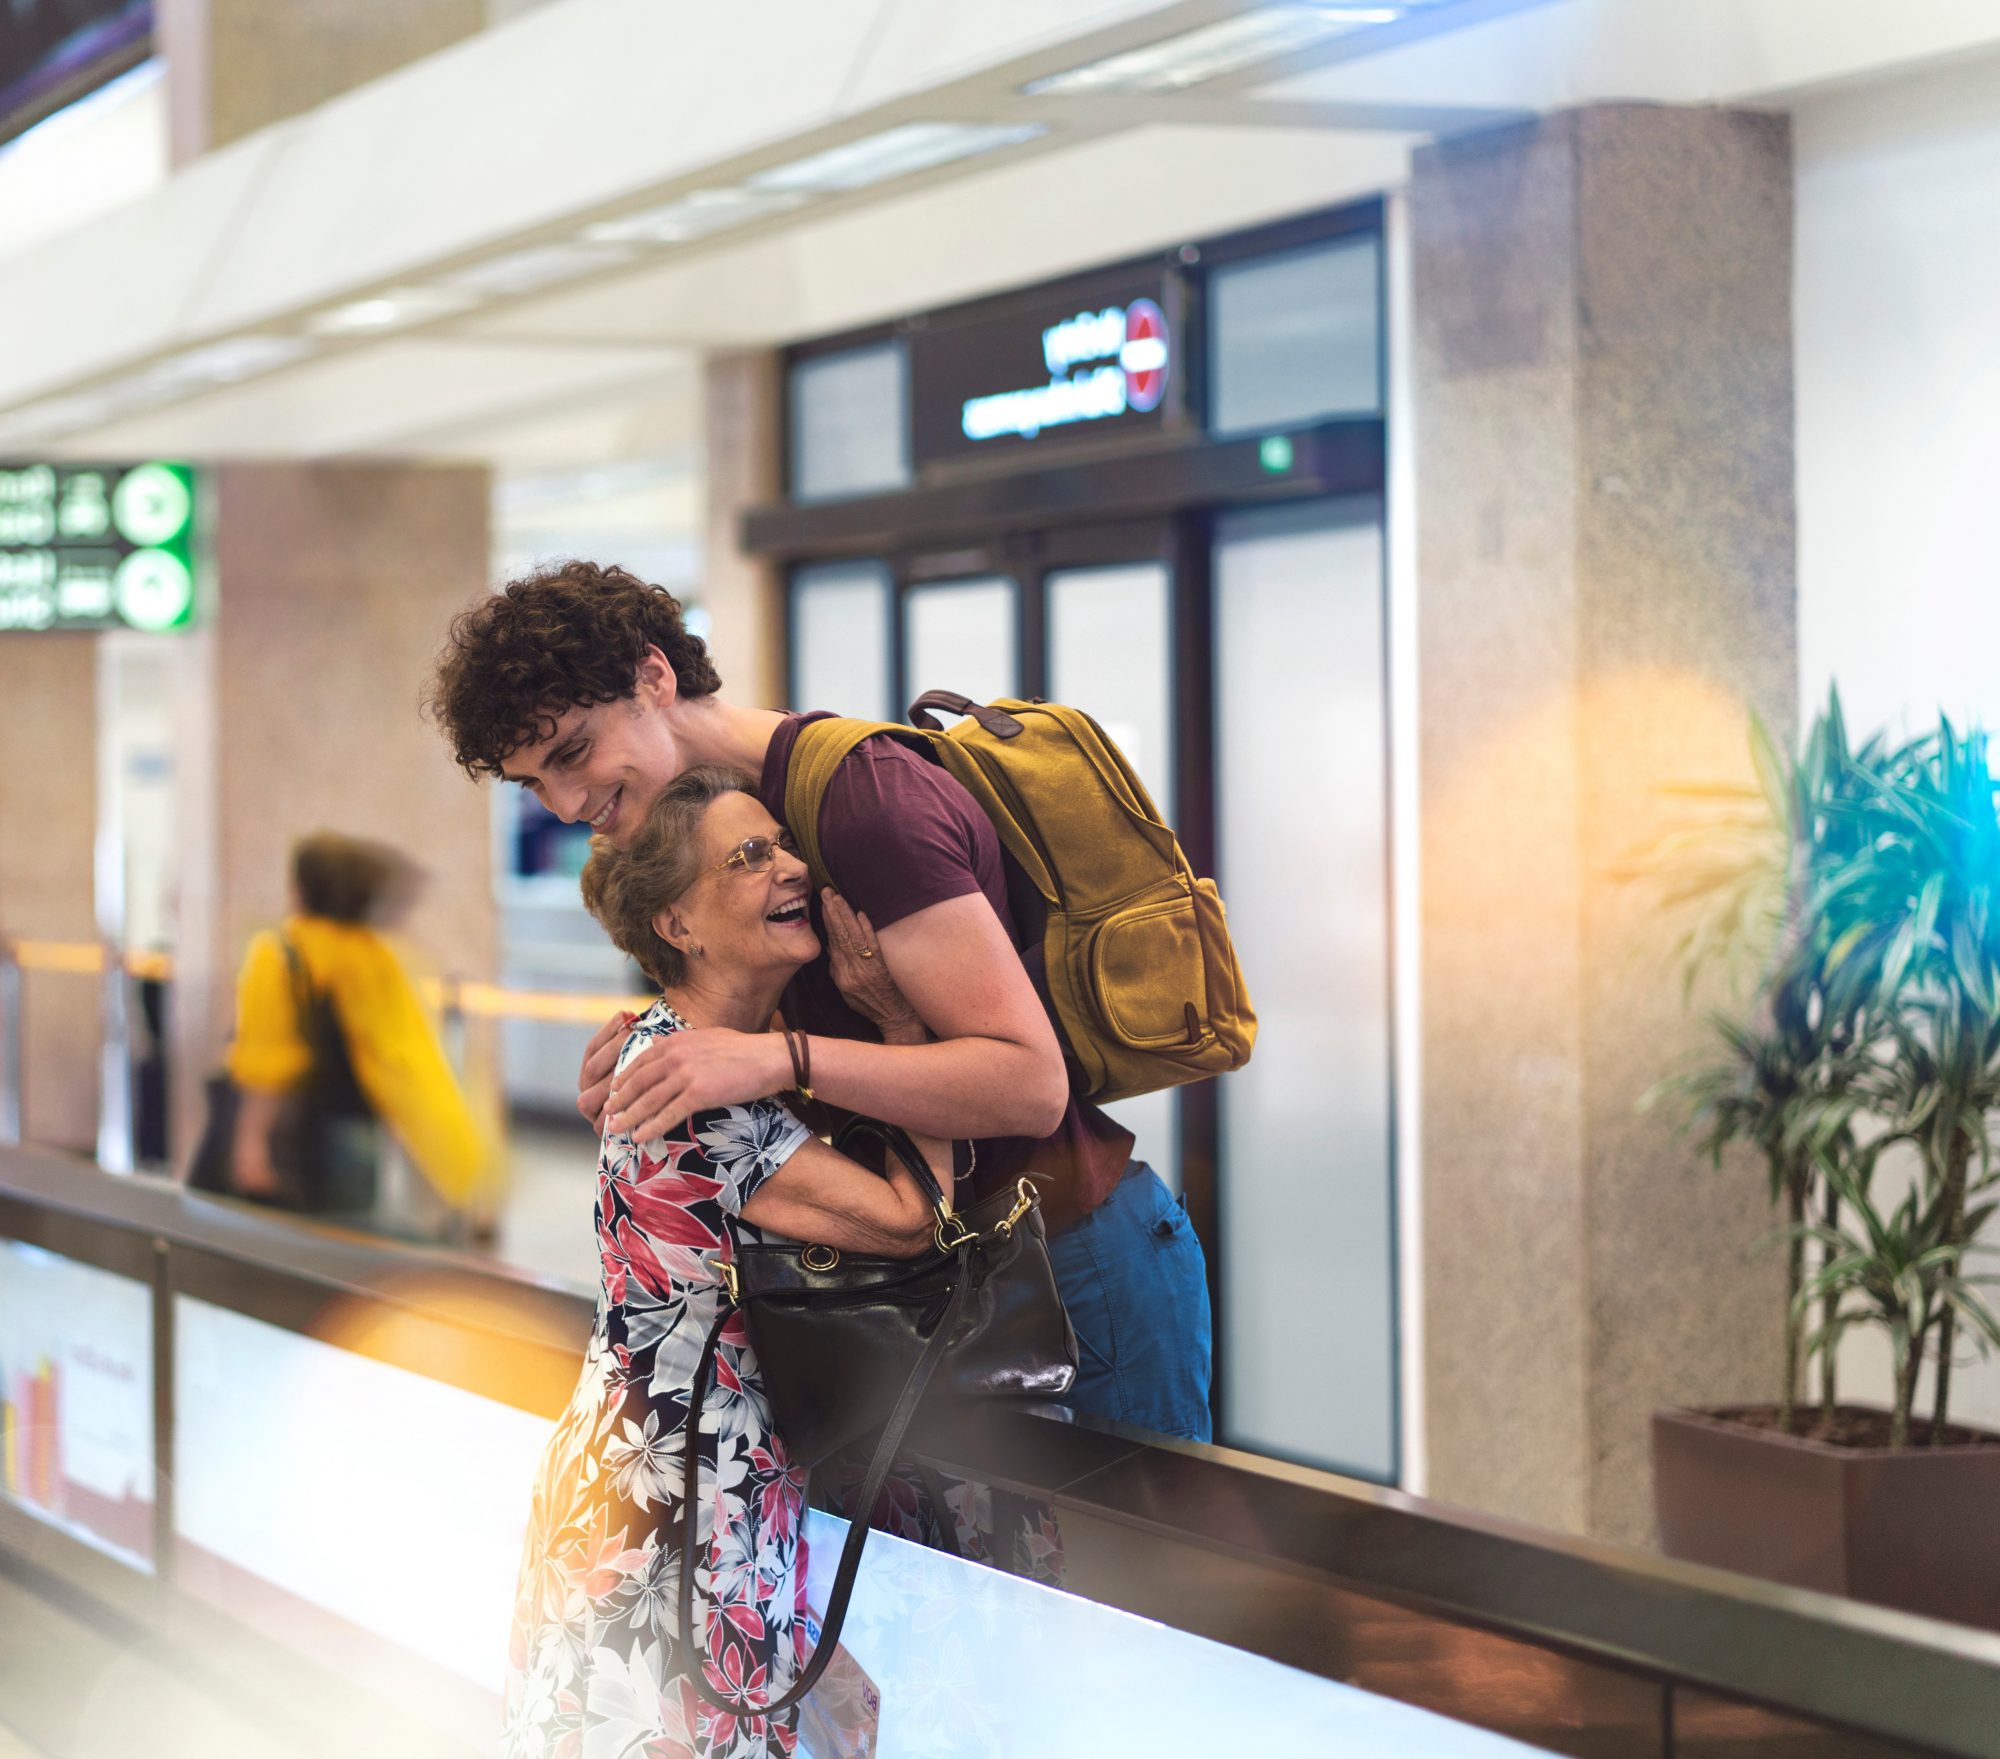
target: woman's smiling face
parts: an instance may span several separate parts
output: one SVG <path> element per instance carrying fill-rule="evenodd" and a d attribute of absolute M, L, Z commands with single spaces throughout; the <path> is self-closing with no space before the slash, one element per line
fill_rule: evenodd
<path fill-rule="evenodd" d="M 656 933 L 684 951 L 697 945 L 702 952 L 690 961 L 690 977 L 709 972 L 721 978 L 792 972 L 819 954 L 821 944 L 809 921 L 810 877 L 804 862 L 789 848 L 789 836 L 751 793 L 728 792 L 708 805 L 700 822 L 701 874 L 655 921 Z M 766 865 L 753 868 L 740 856 L 750 839 L 763 839 L 772 845 Z"/>

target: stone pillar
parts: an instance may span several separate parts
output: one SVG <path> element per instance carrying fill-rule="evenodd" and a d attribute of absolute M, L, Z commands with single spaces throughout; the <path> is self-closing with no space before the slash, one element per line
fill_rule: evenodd
<path fill-rule="evenodd" d="M 1608 105 L 1421 152 L 1411 187 L 1421 718 L 1424 1385 L 1431 1494 L 1542 1524 L 1636 1544 L 1652 1539 L 1647 1416 L 1661 1404 L 1776 1397 L 1783 1274 L 1758 1176 L 1710 1170 L 1639 1097 L 1698 1042 L 1646 905 L 1610 873 L 1659 823 L 1661 783 L 1747 776 L 1746 717 L 1753 707 L 1782 735 L 1795 721 L 1794 489 L 1790 291 L 1792 183 L 1788 125 L 1780 116 Z"/>
<path fill-rule="evenodd" d="M 170 153 L 176 167 L 399 68 L 477 32 L 487 24 L 487 0 L 160 0 L 157 29 L 168 60 Z"/>
<path fill-rule="evenodd" d="M 713 649 L 729 699 L 747 706 L 787 707 L 783 662 L 783 591 L 781 571 L 768 560 L 747 554 L 741 546 L 740 521 L 746 509 L 775 502 L 782 494 L 781 423 L 782 378 L 780 357 L 773 351 L 716 356 L 705 365 L 706 467 L 708 502 L 703 561 L 704 604 L 713 618 Z"/>
<path fill-rule="evenodd" d="M 96 941 L 94 849 L 97 826 L 97 638 L 87 634 L 11 633 L 0 637 L 0 698 L 7 710 L 6 756 L 0 764 L 0 937 L 86 944 Z M 23 977 L 23 1135 L 29 1142 L 94 1153 L 98 1123 L 100 980 L 90 974 L 31 969 Z"/>
<path fill-rule="evenodd" d="M 184 734 L 186 848 L 175 1005 L 176 1147 L 183 1161 L 201 1121 L 200 1082 L 228 1043 L 235 977 L 248 937 L 285 914 L 290 844 L 317 828 L 378 839 L 404 849 L 431 877 L 403 933 L 423 964 L 439 973 L 491 981 L 498 971 L 498 917 L 492 873 L 491 794 L 461 774 L 418 707 L 424 681 L 450 618 L 488 586 L 490 484 L 484 468 L 386 465 L 224 465 L 212 473 L 216 606 L 192 695 L 206 700 L 206 727 Z M 490 1034 L 473 1042 L 475 1088 L 496 1091 Z"/>

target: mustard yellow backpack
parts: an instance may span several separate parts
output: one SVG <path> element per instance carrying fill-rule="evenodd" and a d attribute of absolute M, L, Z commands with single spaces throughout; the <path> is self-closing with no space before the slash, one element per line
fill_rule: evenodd
<path fill-rule="evenodd" d="M 1214 882 L 1198 878 L 1125 757 L 1088 714 L 1062 705 L 1004 699 L 985 706 L 948 692 L 932 691 L 910 709 L 912 727 L 838 718 L 807 722 L 798 732 L 786 778 L 786 818 L 817 884 L 830 884 L 818 847 L 819 808 L 838 765 L 863 739 L 885 733 L 922 746 L 984 809 L 1005 848 L 1046 901 L 1046 978 L 1057 1025 L 1081 1073 L 1075 1089 L 1086 1100 L 1105 1103 L 1225 1073 L 1248 1062 L 1257 1025 Z M 935 708 L 966 717 L 946 733 L 929 712 Z"/>

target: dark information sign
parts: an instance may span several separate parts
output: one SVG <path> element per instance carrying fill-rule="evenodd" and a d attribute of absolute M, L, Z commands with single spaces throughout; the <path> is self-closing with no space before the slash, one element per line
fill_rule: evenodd
<path fill-rule="evenodd" d="M 129 627 L 153 632 L 181 627 L 192 619 L 195 602 L 195 477 L 181 464 L 95 465 L 43 462 L 0 465 L 0 632 Z"/>
<path fill-rule="evenodd" d="M 73 100 L 135 62 L 153 32 L 153 7 L 148 0 L 9 0 L 0 7 L 0 140 L 7 137 L 59 105 Z"/>
<path fill-rule="evenodd" d="M 1167 272 L 1157 270 L 1070 284 L 955 317 L 937 316 L 910 337 L 914 460 L 918 467 L 937 461 L 1056 451 L 1107 437 L 1159 429 L 1177 422 L 1184 398 L 1179 281 Z"/>

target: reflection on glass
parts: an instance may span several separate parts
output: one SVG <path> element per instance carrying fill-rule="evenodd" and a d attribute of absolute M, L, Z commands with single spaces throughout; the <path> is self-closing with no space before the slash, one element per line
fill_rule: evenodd
<path fill-rule="evenodd" d="M 1220 267 L 1210 275 L 1208 290 L 1211 344 L 1211 430 L 1222 433 L 1283 426 L 1336 416 L 1377 414 L 1381 408 L 1378 242 L 1371 235 Z"/>
<path fill-rule="evenodd" d="M 537 1466 L 552 1428 L 548 1419 L 181 1294 L 175 1298 L 175 1574 L 181 1588 L 247 1619 L 283 1643 L 312 1654 L 330 1631 L 364 1632 L 497 1695 L 503 1680 L 514 1586 Z M 376 1662 L 413 1684 L 406 1662 L 350 1644 L 342 1659 L 349 1677 L 362 1679 Z M 440 1560 L 413 1593 L 410 1570 L 418 1559 Z"/>
<path fill-rule="evenodd" d="M 905 350 L 893 341 L 805 359 L 791 366 L 788 385 L 791 447 L 789 488 L 795 501 L 821 501 L 902 487 L 910 481 Z"/>
<path fill-rule="evenodd" d="M 1053 571 L 1046 579 L 1050 696 L 1091 714 L 1130 761 L 1168 823 L 1174 820 L 1171 580 L 1163 562 L 1143 563 Z M 1150 1163 L 1176 1193 L 1181 1187 L 1177 1095 L 1171 1090 L 1121 1102 L 1105 1109 L 1136 1135 L 1135 1156 Z"/>
<path fill-rule="evenodd" d="M 923 585 L 906 594 L 904 693 L 910 702 L 928 690 L 943 688 L 982 702 L 1020 694 L 1017 583 L 1006 577 L 986 577 Z"/>
<path fill-rule="evenodd" d="M 153 1297 L 146 1284 L 22 1242 L 0 1239 L 0 1499 L 149 1574 L 154 1566 Z"/>
<path fill-rule="evenodd" d="M 1372 505 L 1344 518 L 1322 506 L 1234 516 L 1220 526 L 1214 562 L 1217 612 L 1217 800 L 1222 888 L 1260 1026 L 1253 1062 L 1222 1083 L 1223 1430 L 1231 1442 L 1386 1480 L 1395 1474 L 1394 1291 L 1390 1139 L 1382 542 Z"/>
<path fill-rule="evenodd" d="M 791 707 L 798 711 L 829 710 L 837 714 L 872 720 L 898 720 L 889 676 L 891 585 L 886 567 L 874 561 L 819 564 L 798 569 L 792 577 Z"/>

